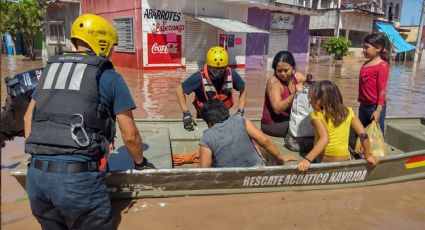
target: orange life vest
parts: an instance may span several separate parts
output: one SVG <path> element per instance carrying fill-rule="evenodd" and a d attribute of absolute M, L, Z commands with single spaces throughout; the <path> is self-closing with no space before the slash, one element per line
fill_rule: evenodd
<path fill-rule="evenodd" d="M 233 89 L 233 83 L 232 72 L 230 68 L 226 68 L 226 78 L 224 83 L 219 93 L 212 83 L 207 69 L 207 65 L 205 63 L 203 71 L 202 69 L 201 71 L 203 92 L 206 100 L 211 99 L 217 99 L 223 102 L 228 109 L 229 109 L 233 106 L 234 102 L 232 95 Z M 195 94 L 195 98 L 193 104 L 197 111 L 198 115 L 200 114 L 200 110 L 204 104 L 198 100 L 198 98 Z"/>

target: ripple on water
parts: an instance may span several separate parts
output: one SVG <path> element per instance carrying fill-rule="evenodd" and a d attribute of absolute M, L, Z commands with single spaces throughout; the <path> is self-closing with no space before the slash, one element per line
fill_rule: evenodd
<path fill-rule="evenodd" d="M 185 79 L 190 76 L 193 71 L 186 72 L 182 71 L 139 71 L 121 68 L 117 69 L 125 78 L 135 99 L 136 103 L 138 107 L 135 112 L 136 117 L 141 118 L 150 118 L 154 119 L 163 118 L 181 118 L 181 112 L 175 94 L 175 88 Z M 419 116 L 425 114 L 425 109 L 422 105 L 425 100 L 425 67 L 421 67 L 413 68 L 413 63 L 407 62 L 404 64 L 391 64 L 390 73 L 387 89 L 387 114 L 391 116 Z M 307 67 L 305 72 L 313 74 L 313 79 L 320 80 L 328 79 L 335 81 L 340 88 L 344 98 L 344 101 L 347 105 L 357 109 L 359 104 L 357 101 L 358 83 L 358 75 L 362 62 L 347 60 L 343 66 L 334 66 L 330 64 L 318 63 L 310 63 Z M 237 70 L 245 82 L 248 94 L 248 99 L 245 110 L 248 117 L 260 117 L 262 111 L 266 82 L 271 73 L 257 70 Z M 186 97 L 190 108 L 194 114 L 193 106 L 190 105 L 193 99 L 193 94 Z M 233 107 L 231 113 L 235 112 Z M 236 94 L 236 102 L 238 95 Z"/>

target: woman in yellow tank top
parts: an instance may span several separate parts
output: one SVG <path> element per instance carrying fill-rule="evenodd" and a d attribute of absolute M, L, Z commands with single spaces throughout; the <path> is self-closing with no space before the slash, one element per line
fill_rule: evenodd
<path fill-rule="evenodd" d="M 353 127 L 360 139 L 364 150 L 363 154 L 366 161 L 374 165 L 378 164 L 378 159 L 369 152 L 369 142 L 367 134 L 363 126 L 351 108 L 344 105 L 342 96 L 337 86 L 332 81 L 324 80 L 325 81 L 315 82 L 311 87 L 309 93 L 310 102 L 314 111 L 310 115 L 312 124 L 315 129 L 315 143 L 313 149 L 299 163 L 297 168 L 301 171 L 307 171 L 312 161 L 320 156 L 322 162 L 331 162 L 346 161 L 351 159 L 348 147 L 350 127 Z"/>

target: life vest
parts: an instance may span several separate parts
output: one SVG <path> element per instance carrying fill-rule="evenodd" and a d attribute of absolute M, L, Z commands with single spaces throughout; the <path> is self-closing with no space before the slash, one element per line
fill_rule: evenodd
<path fill-rule="evenodd" d="M 63 55 L 57 55 L 49 59 L 37 86 L 36 104 L 33 113 L 31 131 L 25 145 L 25 152 L 32 154 L 53 155 L 76 154 L 100 158 L 109 148 L 109 143 L 115 135 L 115 121 L 108 108 L 100 103 L 98 82 L 101 74 L 105 69 L 113 68 L 112 64 L 107 58 L 90 55 L 85 55 L 77 53 L 72 53 Z"/>
<path fill-rule="evenodd" d="M 233 81 L 232 72 L 230 68 L 226 68 L 226 78 L 220 92 L 217 91 L 212 82 L 209 75 L 206 63 L 204 69 L 200 71 L 202 78 L 202 90 L 206 99 L 206 100 L 213 99 L 217 99 L 223 102 L 228 109 L 229 109 L 233 106 L 234 102 L 232 95 L 233 91 Z M 195 98 L 193 102 L 198 114 L 200 114 L 200 109 L 202 108 L 203 104 L 195 94 Z"/>

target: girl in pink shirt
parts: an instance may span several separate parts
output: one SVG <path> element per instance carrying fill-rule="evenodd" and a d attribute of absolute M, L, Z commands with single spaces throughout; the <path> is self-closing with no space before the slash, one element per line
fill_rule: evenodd
<path fill-rule="evenodd" d="M 384 123 L 386 111 L 386 89 L 389 72 L 389 55 L 386 49 L 386 38 L 384 34 L 380 33 L 371 33 L 365 37 L 363 45 L 363 54 L 368 59 L 363 65 L 360 70 L 359 83 L 359 90 L 358 101 L 360 102 L 359 113 L 359 119 L 365 127 L 371 123 L 374 120 L 378 122 L 383 133 L 384 133 Z"/>

